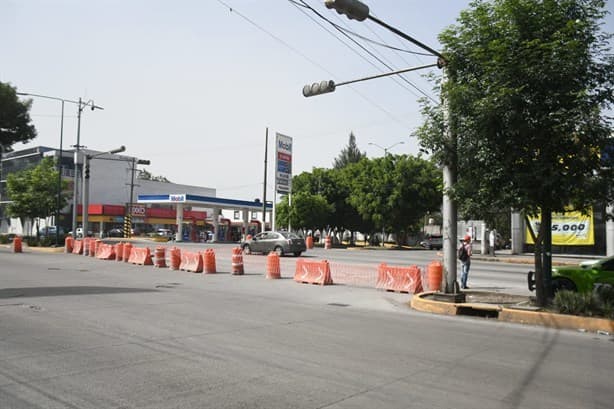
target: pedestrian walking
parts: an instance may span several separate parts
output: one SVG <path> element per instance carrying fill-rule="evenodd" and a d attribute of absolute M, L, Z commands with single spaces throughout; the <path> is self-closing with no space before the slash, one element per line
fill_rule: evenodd
<path fill-rule="evenodd" d="M 462 240 L 458 250 L 458 258 L 461 263 L 461 289 L 468 289 L 467 282 L 469 272 L 471 263 L 472 250 L 471 241 L 471 237 L 468 235 L 466 235 L 463 240 Z"/>

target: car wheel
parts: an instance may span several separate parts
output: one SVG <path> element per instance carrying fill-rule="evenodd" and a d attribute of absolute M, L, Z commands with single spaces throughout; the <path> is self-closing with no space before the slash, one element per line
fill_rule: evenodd
<path fill-rule="evenodd" d="M 248 245 L 244 245 L 243 248 L 243 253 L 246 255 L 250 255 L 252 253 L 251 250 L 250 246 Z"/>
<path fill-rule="evenodd" d="M 293 253 L 295 257 L 299 257 L 302 253 L 301 251 L 298 251 Z"/>
<path fill-rule="evenodd" d="M 570 279 L 566 278 L 562 278 L 558 277 L 560 278 L 554 278 L 552 281 L 552 285 L 553 293 L 555 293 L 561 290 L 573 291 L 573 292 L 577 291 L 577 288 L 575 284 Z"/>
<path fill-rule="evenodd" d="M 274 251 L 277 255 L 281 257 L 282 255 L 283 257 L 283 251 L 282 247 L 278 246 L 277 245 L 274 249 Z"/>

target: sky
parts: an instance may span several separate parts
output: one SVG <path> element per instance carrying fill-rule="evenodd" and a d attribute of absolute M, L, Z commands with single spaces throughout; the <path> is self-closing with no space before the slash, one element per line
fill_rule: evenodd
<path fill-rule="evenodd" d="M 276 132 L 293 138 L 293 175 L 319 167 L 330 168 L 353 132 L 360 150 L 372 158 L 384 155 L 384 149 L 396 154 L 419 154 L 414 131 L 422 123 L 419 98 L 438 99 L 425 75 L 431 72 L 440 76 L 438 69 L 422 69 L 396 77 L 381 78 L 338 87 L 334 93 L 308 98 L 302 96 L 303 85 L 324 80 L 343 82 L 391 71 L 436 63 L 436 57 L 407 53 L 424 51 L 370 21 L 356 22 L 325 8 L 322 0 L 302 0 L 327 19 L 339 26 L 402 52 L 351 36 L 357 45 L 312 11 L 289 0 L 102 0 L 94 2 L 75 0 L 0 0 L 0 82 L 8 82 L 19 91 L 72 100 L 92 101 L 104 110 L 82 110 L 80 143 L 90 149 L 104 151 L 126 145 L 126 155 L 152 161 L 146 169 L 155 176 L 163 176 L 175 183 L 215 188 L 218 197 L 248 200 L 263 197 L 265 138 L 268 129 L 267 201 L 272 199 L 274 187 L 274 144 Z M 372 15 L 434 49 L 441 49 L 437 34 L 453 23 L 470 2 L 466 0 L 367 0 Z M 57 148 L 60 142 L 61 102 L 34 97 L 30 114 L 39 136 L 28 144 L 14 144 L 15 150 L 41 145 Z M 64 149 L 77 143 L 77 105 L 66 103 L 64 117 Z M 605 31 L 614 32 L 613 16 L 607 16 Z M 611 13 L 614 9 L 611 1 L 607 7 Z"/>

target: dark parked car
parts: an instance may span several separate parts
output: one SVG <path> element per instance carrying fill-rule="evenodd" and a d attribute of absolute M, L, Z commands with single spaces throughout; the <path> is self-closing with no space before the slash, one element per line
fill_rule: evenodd
<path fill-rule="evenodd" d="M 552 285 L 554 292 L 561 290 L 566 290 L 582 292 L 588 292 L 592 291 L 595 285 L 607 285 L 614 286 L 614 256 L 596 260 L 584 261 L 576 266 L 564 266 L 552 268 Z M 534 272 L 530 271 L 528 275 L 529 288 L 532 292 L 534 288 Z"/>
<path fill-rule="evenodd" d="M 123 230 L 118 228 L 113 228 L 108 231 L 107 234 L 108 237 L 123 237 Z"/>
<path fill-rule="evenodd" d="M 292 254 L 298 257 L 306 250 L 306 244 L 304 239 L 293 233 L 284 231 L 275 232 L 271 231 L 258 233 L 250 239 L 243 241 L 241 244 L 244 254 L 259 253 L 267 254 L 272 251 L 274 251 L 280 256 L 287 254 Z"/>

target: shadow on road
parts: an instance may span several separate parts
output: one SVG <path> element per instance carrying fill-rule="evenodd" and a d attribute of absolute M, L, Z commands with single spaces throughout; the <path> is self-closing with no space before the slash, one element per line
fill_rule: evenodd
<path fill-rule="evenodd" d="M 72 286 L 70 287 L 40 287 L 12 288 L 0 289 L 0 299 L 19 297 L 38 297 L 53 296 L 76 295 L 107 294 L 122 293 L 154 292 L 158 292 L 158 290 L 150 289 L 111 287 L 85 286 Z"/>

